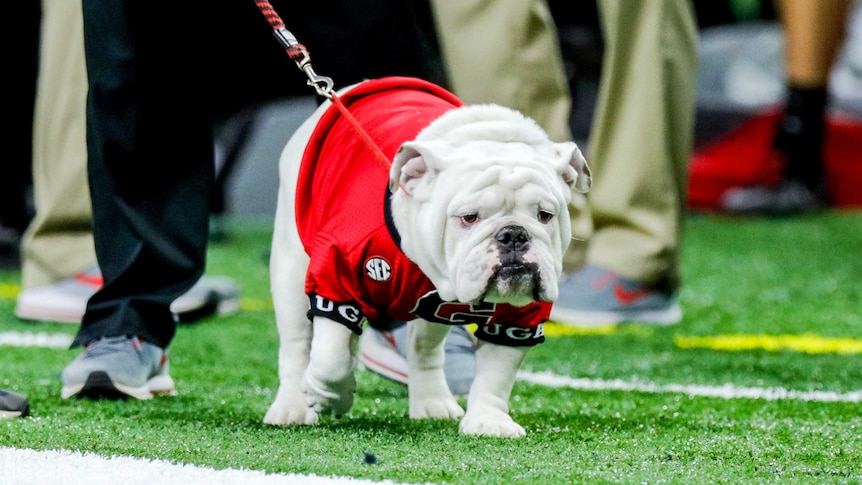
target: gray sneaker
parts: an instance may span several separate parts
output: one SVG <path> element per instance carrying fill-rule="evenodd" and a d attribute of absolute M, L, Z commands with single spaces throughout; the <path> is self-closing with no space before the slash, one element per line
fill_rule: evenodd
<path fill-rule="evenodd" d="M 27 400 L 24 396 L 13 392 L 0 389 L 0 419 L 8 418 L 23 417 L 29 415 L 29 404 Z"/>
<path fill-rule="evenodd" d="M 682 312 L 674 293 L 662 288 L 647 286 L 637 281 L 624 278 L 612 271 L 588 264 L 580 270 L 570 275 L 565 275 L 560 281 L 560 294 L 552 308 L 550 319 L 555 322 L 577 326 L 591 326 L 627 322 L 667 325 L 678 323 L 682 318 Z"/>
<path fill-rule="evenodd" d="M 168 358 L 164 349 L 144 341 L 137 337 L 117 336 L 119 337 L 103 337 L 87 345 L 84 351 L 63 370 L 61 377 L 63 385 L 61 396 L 64 400 L 74 396 L 96 399 L 101 398 L 120 400 L 130 397 L 143 400 L 149 399 L 156 395 L 175 394 L 174 383 L 168 372 Z"/>
<path fill-rule="evenodd" d="M 408 383 L 408 368 L 406 356 L 407 325 L 402 325 L 390 331 L 381 331 L 369 327 L 364 330 L 360 341 L 359 360 L 366 369 L 403 384 Z M 445 344 L 445 357 L 444 372 L 451 392 L 457 396 L 467 396 L 475 374 L 475 352 L 477 345 L 476 339 L 465 326 L 453 326 L 448 335 Z"/>

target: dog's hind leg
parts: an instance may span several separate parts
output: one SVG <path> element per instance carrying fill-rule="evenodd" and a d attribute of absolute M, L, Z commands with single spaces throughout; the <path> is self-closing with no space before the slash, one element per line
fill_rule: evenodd
<path fill-rule="evenodd" d="M 455 419 L 464 415 L 464 411 L 452 394 L 447 383 L 443 369 L 445 357 L 444 342 L 451 327 L 418 319 L 408 323 L 408 340 L 407 347 L 409 412 L 411 418 Z"/>
<path fill-rule="evenodd" d="M 482 342 L 476 352 L 476 375 L 468 396 L 467 411 L 459 426 L 461 433 L 471 435 L 479 435 L 499 437 L 520 437 L 526 435 L 525 430 L 510 417 L 508 404 L 512 388 L 518 371 L 530 347 L 512 347 Z"/>

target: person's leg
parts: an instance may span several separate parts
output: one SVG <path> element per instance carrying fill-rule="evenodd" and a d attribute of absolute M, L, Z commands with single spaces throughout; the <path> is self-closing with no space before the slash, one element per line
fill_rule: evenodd
<path fill-rule="evenodd" d="M 697 34 L 693 11 L 686 0 L 628 1 L 602 0 L 600 6 L 607 49 L 596 113 L 589 147 L 594 183 L 588 198 L 595 230 L 586 255 L 590 263 L 609 268 L 621 275 L 647 283 L 669 280 L 676 286 L 679 278 L 679 255 L 687 182 L 687 171 L 693 140 Z"/>
<path fill-rule="evenodd" d="M 175 335 L 177 325 L 170 304 L 193 285 L 204 272 L 208 233 L 209 197 L 214 176 L 212 128 L 208 120 L 206 72 L 201 66 L 197 40 L 204 36 L 198 29 L 207 26 L 194 7 L 178 3 L 168 12 L 151 2 L 119 1 L 107 5 L 97 0 L 83 0 L 85 51 L 89 87 L 87 110 L 88 172 L 92 198 L 94 247 L 105 284 L 89 299 L 81 327 L 71 346 L 87 345 L 82 353 L 62 371 L 62 398 L 78 396 L 146 399 L 160 393 L 173 393 L 174 384 L 168 373 L 166 349 Z"/>
<path fill-rule="evenodd" d="M 10 122 L 4 125 L 4 141 L 6 145 L 4 152 L 4 162 L 0 179 L 0 262 L 4 263 L 5 252 L 18 241 L 28 222 L 30 215 L 27 200 L 27 193 L 30 183 L 30 170 L 32 154 L 31 144 L 34 100 L 38 73 L 38 57 L 41 8 L 40 2 L 8 3 L 3 13 L 9 27 L 14 21 L 13 42 L 6 42 L 2 52 L 5 76 L 5 94 L 4 111 Z"/>
<path fill-rule="evenodd" d="M 687 170 L 693 142 L 695 87 L 697 67 L 697 30 L 692 6 L 686 0 L 603 0 L 598 4 L 606 43 L 598 100 L 587 157 L 593 172 L 593 185 L 588 197 L 594 232 L 589 238 L 584 271 L 562 284 L 560 297 L 554 307 L 552 319 L 570 323 L 602 323 L 579 311 L 597 310 L 595 318 L 603 321 L 651 320 L 666 324 L 678 321 L 680 315 L 671 296 L 680 283 L 679 257 L 687 187 Z M 658 313 L 628 311 L 641 305 Z"/>
<path fill-rule="evenodd" d="M 785 34 L 785 60 L 787 81 L 790 85 L 817 88 L 826 86 L 838 52 L 845 35 L 847 20 L 853 0 L 830 0 L 826 2 L 819 0 L 777 0 L 778 11 Z"/>
<path fill-rule="evenodd" d="M 786 95 L 781 116 L 777 125 L 773 142 L 774 150 L 769 153 L 783 167 L 781 180 L 776 185 L 732 188 L 723 195 L 722 206 L 728 212 L 758 214 L 793 214 L 824 208 L 828 203 L 825 168 L 822 157 L 825 134 L 829 78 L 843 40 L 852 0 L 779 0 L 777 6 L 784 34 L 784 50 Z"/>
<path fill-rule="evenodd" d="M 787 97 L 784 115 L 777 131 L 776 146 L 788 154 L 786 176 L 799 180 L 813 190 L 820 190 L 825 177 L 821 154 L 823 141 L 829 77 L 844 36 L 846 22 L 851 4 L 850 0 L 833 0 L 826 2 L 814 0 L 782 0 L 778 2 L 780 16 L 785 34 L 785 54 Z"/>
<path fill-rule="evenodd" d="M 518 110 L 537 121 L 555 141 L 566 141 L 572 138 L 570 127 L 571 97 L 565 75 L 555 26 L 546 2 L 542 0 L 515 0 L 493 1 L 463 0 L 432 0 L 431 4 L 446 72 L 453 92 L 467 103 L 496 103 Z"/>
<path fill-rule="evenodd" d="M 105 284 L 90 300 L 74 345 L 82 345 L 104 336 L 133 335 L 165 349 L 175 334 L 176 323 L 170 309 L 171 302 L 192 286 L 204 272 L 207 240 L 210 189 L 214 176 L 212 131 L 207 117 L 205 71 L 196 61 L 201 59 L 198 42 L 202 34 L 196 8 L 164 11 L 157 4 L 129 1 L 112 3 L 109 7 L 98 0 L 83 0 L 85 47 L 89 84 L 87 130 L 88 165 L 93 211 L 93 231 L 97 256 Z"/>
<path fill-rule="evenodd" d="M 63 0 L 44 0 L 40 62 L 33 137 L 33 185 L 36 213 L 25 233 L 22 246 L 22 290 L 57 282 L 96 265 L 96 260 L 91 229 L 91 211 L 86 168 L 86 105 L 87 79 L 84 56 L 83 28 L 80 2 L 70 2 Z"/>

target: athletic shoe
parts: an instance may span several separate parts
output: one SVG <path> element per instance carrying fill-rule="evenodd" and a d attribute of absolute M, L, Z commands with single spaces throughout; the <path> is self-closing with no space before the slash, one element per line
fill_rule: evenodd
<path fill-rule="evenodd" d="M 364 367 L 371 371 L 402 384 L 408 384 L 408 367 L 406 355 L 407 325 L 402 325 L 390 331 L 381 331 L 369 327 L 364 329 L 359 348 L 359 358 Z M 445 359 L 444 372 L 451 391 L 457 396 L 467 396 L 475 374 L 475 352 L 477 344 L 476 339 L 465 326 L 453 326 L 449 333 L 445 342 Z"/>
<path fill-rule="evenodd" d="M 616 323 L 631 322 L 665 325 L 677 324 L 682 318 L 682 312 L 674 293 L 668 289 L 648 286 L 634 280 L 624 278 L 612 271 L 588 264 L 580 270 L 570 275 L 565 275 L 560 281 L 560 294 L 551 311 L 551 321 L 576 326 L 591 326 Z"/>
<path fill-rule="evenodd" d="M 723 195 L 721 201 L 721 207 L 723 211 L 734 214 L 749 215 L 783 216 L 800 214 L 822 210 L 827 206 L 825 198 L 821 197 L 801 182 L 789 179 L 772 186 L 763 186 L 743 187 L 728 189 Z"/>
<path fill-rule="evenodd" d="M 67 279 L 51 284 L 24 290 L 17 297 L 15 312 L 18 317 L 25 320 L 41 320 L 71 323 L 81 323 L 88 300 L 104 283 L 98 267 Z M 191 288 L 172 303 L 171 308 L 181 323 L 188 323 L 213 314 L 225 315 L 236 312 L 240 305 L 240 293 L 236 284 L 228 278 L 204 276 Z"/>
<path fill-rule="evenodd" d="M 103 337 L 88 344 L 83 352 L 64 369 L 61 376 L 63 386 L 60 397 L 67 399 L 73 396 L 96 399 L 101 398 L 119 400 L 131 397 L 142 400 L 149 399 L 156 395 L 175 394 L 174 383 L 168 372 L 168 358 L 165 350 L 155 345 L 148 343 L 137 337 L 117 336 L 119 337 Z"/>
<path fill-rule="evenodd" d="M 29 404 L 26 398 L 22 395 L 1 389 L 0 390 L 0 419 L 8 418 L 23 417 L 29 415 Z"/>
<path fill-rule="evenodd" d="M 222 316 L 236 313 L 240 308 L 240 292 L 238 286 L 232 279 L 225 277 L 204 276 L 185 293 L 176 299 L 171 305 L 171 310 L 177 317 L 180 323 L 189 323 L 214 314 Z"/>

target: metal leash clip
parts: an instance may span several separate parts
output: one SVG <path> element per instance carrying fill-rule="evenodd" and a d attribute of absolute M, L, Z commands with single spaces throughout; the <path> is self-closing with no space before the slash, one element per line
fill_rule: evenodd
<path fill-rule="evenodd" d="M 285 49 L 288 55 L 305 74 L 308 78 L 307 85 L 313 87 L 318 94 L 330 100 L 343 116 L 354 128 L 359 136 L 366 144 L 368 148 L 380 163 L 384 171 L 388 174 L 391 161 L 352 115 L 342 101 L 332 89 L 334 84 L 331 78 L 319 75 L 315 72 L 310 63 L 310 56 L 306 49 L 286 27 L 283 21 L 271 4 L 269 0 L 253 0 L 263 15 L 272 28 L 275 37 Z"/>
<path fill-rule="evenodd" d="M 281 28 L 274 29 L 274 35 L 285 48 L 290 58 L 296 63 L 297 67 L 305 73 L 308 79 L 307 84 L 315 89 L 318 95 L 332 99 L 334 82 L 330 77 L 320 75 L 315 72 L 311 64 L 311 59 L 309 54 L 305 47 L 296 38 L 292 33 L 282 26 Z"/>

